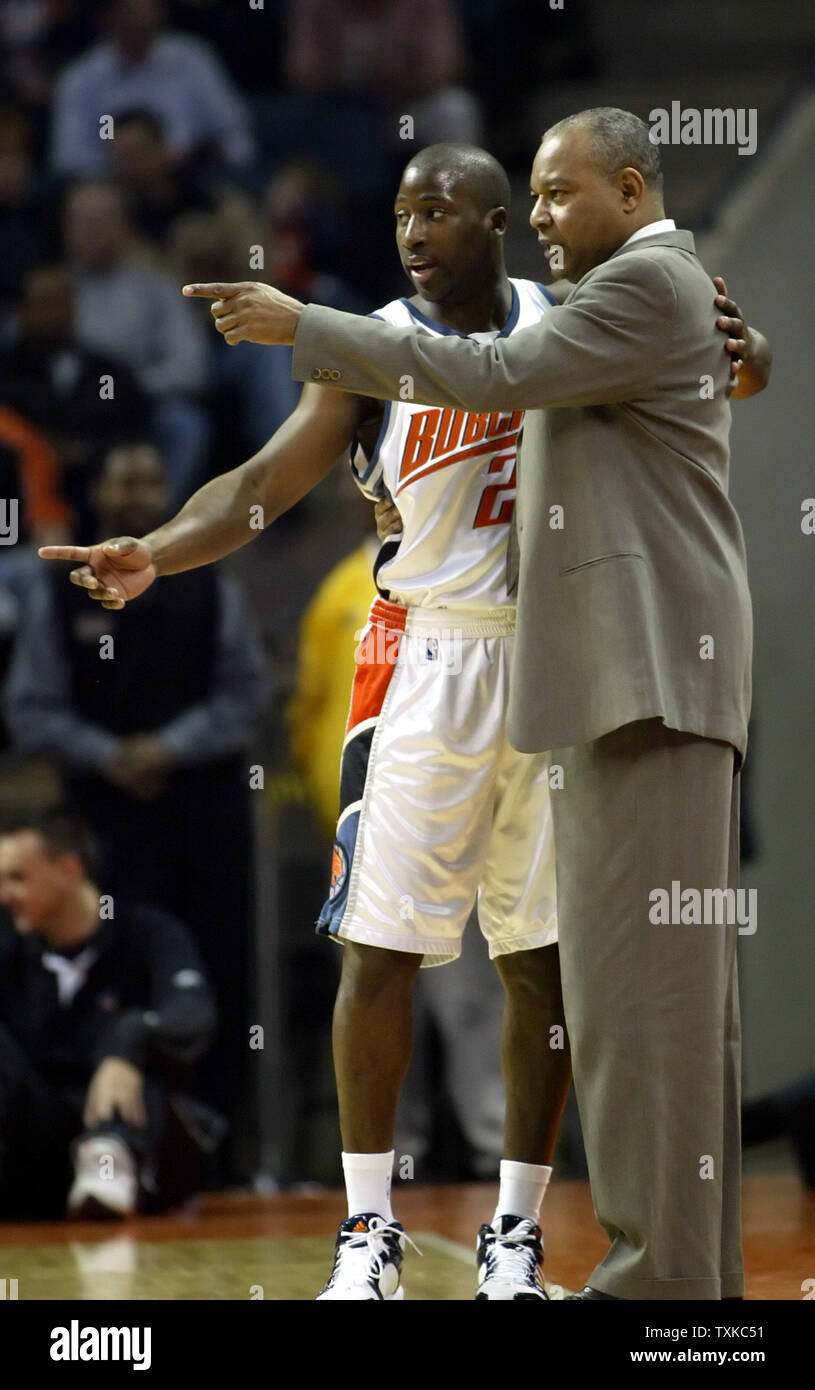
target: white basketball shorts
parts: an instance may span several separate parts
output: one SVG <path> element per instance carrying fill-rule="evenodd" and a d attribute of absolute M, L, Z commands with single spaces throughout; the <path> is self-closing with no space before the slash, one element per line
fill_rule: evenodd
<path fill-rule="evenodd" d="M 377 598 L 356 652 L 357 663 L 341 767 L 341 807 L 333 856 L 330 892 L 316 927 L 319 933 L 387 949 L 422 953 L 424 967 L 443 964 L 459 956 L 462 933 L 475 901 L 491 957 L 550 944 L 557 940 L 555 862 L 546 755 L 519 754 L 506 741 L 505 722 L 515 611 L 509 606 L 480 614 L 410 608 Z"/>

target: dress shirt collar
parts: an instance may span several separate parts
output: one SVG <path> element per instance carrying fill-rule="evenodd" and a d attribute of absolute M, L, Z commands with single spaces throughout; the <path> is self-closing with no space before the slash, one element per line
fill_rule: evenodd
<path fill-rule="evenodd" d="M 653 222 L 635 231 L 618 249 L 620 250 L 638 240 L 655 235 L 664 233 L 676 230 L 676 224 L 673 219 L 665 218 Z"/>

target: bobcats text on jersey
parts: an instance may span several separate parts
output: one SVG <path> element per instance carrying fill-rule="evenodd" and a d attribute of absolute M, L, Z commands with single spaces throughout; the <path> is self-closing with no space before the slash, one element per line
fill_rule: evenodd
<path fill-rule="evenodd" d="M 400 465 L 397 492 L 429 473 L 486 453 L 494 454 L 497 450 L 511 449 L 514 454 L 523 417 L 522 410 L 509 415 L 496 412 L 476 415 L 461 410 L 432 408 L 415 412 L 412 417 Z"/>

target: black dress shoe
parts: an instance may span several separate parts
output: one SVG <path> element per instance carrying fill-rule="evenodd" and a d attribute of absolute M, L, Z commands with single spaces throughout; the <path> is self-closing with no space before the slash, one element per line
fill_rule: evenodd
<path fill-rule="evenodd" d="M 622 1301 L 615 1296 L 609 1295 L 586 1285 L 581 1291 L 568 1296 L 568 1301 L 578 1300 L 579 1301 L 592 1301 L 596 1300 L 613 1301 Z"/>

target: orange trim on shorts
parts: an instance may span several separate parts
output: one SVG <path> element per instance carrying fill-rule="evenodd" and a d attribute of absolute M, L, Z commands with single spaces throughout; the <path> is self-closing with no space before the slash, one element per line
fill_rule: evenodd
<path fill-rule="evenodd" d="M 364 721 L 377 717 L 381 711 L 398 655 L 407 615 L 407 607 L 377 597 L 371 609 L 368 627 L 355 652 L 356 669 L 352 689 L 351 706 L 345 734 Z"/>

